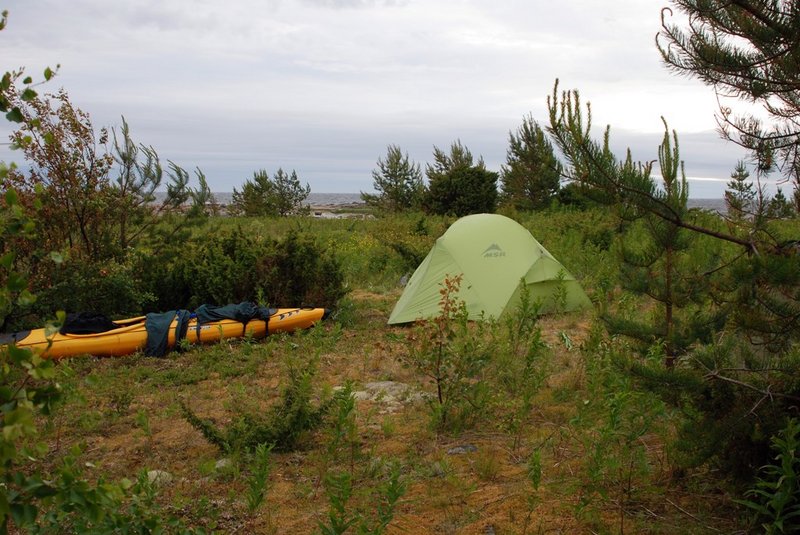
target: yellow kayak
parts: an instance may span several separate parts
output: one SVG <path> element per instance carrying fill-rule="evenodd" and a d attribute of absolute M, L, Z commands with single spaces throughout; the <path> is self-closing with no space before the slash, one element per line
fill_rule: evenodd
<path fill-rule="evenodd" d="M 65 334 L 57 333 L 47 336 L 45 329 L 39 329 L 3 335 L 0 343 L 5 344 L 14 342 L 17 347 L 29 349 L 46 358 L 56 359 L 81 355 L 108 356 L 119 356 L 131 354 L 141 350 L 146 346 L 148 334 L 145 327 L 146 315 L 113 322 L 120 327 L 102 333 L 86 334 Z M 192 344 L 212 343 L 223 339 L 249 337 L 259 339 L 271 334 L 305 329 L 326 318 L 329 311 L 323 308 L 284 308 L 274 310 L 267 320 L 254 319 L 244 323 L 230 319 L 226 319 L 204 323 L 198 327 L 196 318 L 189 319 L 185 339 Z M 169 329 L 167 344 L 168 349 L 175 348 L 177 316 Z"/>

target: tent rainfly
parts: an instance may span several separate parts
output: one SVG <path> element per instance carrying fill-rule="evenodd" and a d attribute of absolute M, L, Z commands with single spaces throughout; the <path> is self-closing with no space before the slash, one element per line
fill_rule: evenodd
<path fill-rule="evenodd" d="M 469 319 L 499 318 L 507 311 L 514 311 L 519 301 L 522 284 L 526 286 L 532 301 L 539 301 L 541 314 L 555 311 L 558 307 L 556 299 L 561 301 L 560 310 L 571 311 L 591 307 L 591 302 L 577 281 L 523 226 L 504 216 L 493 214 L 474 214 L 459 219 L 438 239 L 429 253 L 413 274 L 389 318 L 388 324 L 398 324 L 436 317 L 440 313 L 439 306 L 441 284 L 447 276 L 463 275 L 458 297 L 465 302 Z"/>

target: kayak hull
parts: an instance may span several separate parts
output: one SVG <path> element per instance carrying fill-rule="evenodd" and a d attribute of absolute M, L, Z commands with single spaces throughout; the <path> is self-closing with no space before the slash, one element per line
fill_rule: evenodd
<path fill-rule="evenodd" d="M 147 334 L 144 316 L 114 322 L 121 327 L 106 332 L 93 334 L 48 334 L 45 329 L 33 330 L 18 338 L 14 334 L 14 342 L 17 347 L 28 349 L 45 358 L 57 359 L 81 355 L 108 356 L 122 356 L 131 354 L 144 349 L 147 341 Z M 212 343 L 227 339 L 248 337 L 260 339 L 272 334 L 309 328 L 326 317 L 329 312 L 323 308 L 286 308 L 278 310 L 265 321 L 256 319 L 243 323 L 233 320 L 221 320 L 202 324 L 198 329 L 196 318 L 189 319 L 185 340 L 191 344 L 201 344 Z M 177 317 L 170 326 L 167 345 L 170 350 L 175 348 Z"/>

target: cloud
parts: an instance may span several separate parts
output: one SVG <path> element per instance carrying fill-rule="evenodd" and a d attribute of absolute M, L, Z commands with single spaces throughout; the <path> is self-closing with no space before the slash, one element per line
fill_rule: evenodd
<path fill-rule="evenodd" d="M 446 147 L 458 137 L 496 169 L 505 158 L 508 132 L 517 128 L 526 113 L 546 123 L 545 101 L 558 77 L 563 88 L 579 88 L 583 99 L 592 102 L 596 125 L 611 124 L 630 144 L 652 152 L 662 136 L 661 115 L 681 134 L 713 137 L 714 94 L 698 82 L 677 78 L 662 68 L 653 40 L 660 23 L 660 2 L 628 0 L 602 4 L 588 0 L 501 2 L 491 0 L 231 0 L 221 5 L 217 0 L 75 0 L 42 0 L 12 4 L 8 29 L 0 34 L 3 70 L 25 64 L 34 73 L 60 62 L 63 68 L 47 89 L 65 87 L 76 105 L 90 113 L 96 125 L 117 125 L 125 114 L 137 140 L 155 146 L 163 156 L 189 167 L 202 166 L 215 189 L 232 190 L 259 168 L 295 168 L 317 191 L 357 191 L 371 188 L 371 169 L 388 144 L 397 143 L 422 163 L 430 158 L 433 145 Z M 682 136 L 685 159 L 706 176 L 728 176 L 731 157 L 717 144 L 694 151 L 690 137 Z M 0 160 L 11 158 L 0 145 Z M 0 124 L 0 139 L 10 126 Z"/>
<path fill-rule="evenodd" d="M 302 3 L 312 6 L 336 9 L 357 8 L 395 7 L 406 5 L 410 2 L 402 0 L 302 0 Z"/>

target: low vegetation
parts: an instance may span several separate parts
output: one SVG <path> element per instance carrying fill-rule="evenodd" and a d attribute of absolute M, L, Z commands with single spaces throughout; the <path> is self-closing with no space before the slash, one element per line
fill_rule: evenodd
<path fill-rule="evenodd" d="M 530 533 L 547 531 L 649 533 L 729 531 L 782 519 L 797 506 L 778 498 L 796 465 L 789 457 L 797 428 L 790 427 L 771 443 L 766 436 L 767 455 L 751 459 L 749 478 L 722 478 L 721 465 L 688 441 L 698 428 L 729 430 L 742 427 L 736 412 L 710 427 L 684 384 L 696 380 L 681 367 L 686 397 L 664 398 L 646 369 L 663 367 L 664 352 L 657 345 L 634 359 L 639 342 L 607 335 L 602 321 L 591 312 L 536 318 L 535 304 L 523 299 L 518 311 L 500 321 L 476 324 L 466 321 L 453 291 L 460 280 L 443 281 L 441 318 L 415 327 L 388 327 L 385 320 L 402 289 L 396 284 L 413 266 L 402 250 L 425 251 L 449 220 L 426 219 L 421 233 L 419 216 L 408 214 L 388 218 L 351 220 L 218 219 L 219 234 L 258 235 L 260 226 L 268 223 L 279 243 L 298 228 L 328 249 L 349 292 L 339 299 L 335 318 L 309 331 L 262 340 L 225 341 L 152 360 L 139 355 L 116 359 L 79 358 L 47 368 L 61 389 L 50 413 L 36 417 L 37 441 L 45 444 L 36 468 L 46 482 L 72 465 L 84 480 L 122 486 L 109 497 L 137 508 L 119 508 L 121 518 L 170 520 L 172 530 L 349 533 L 419 532 Z M 612 286 L 621 271 L 613 245 L 614 217 L 604 210 L 560 211 L 526 214 L 519 220 L 580 277 L 593 298 L 622 314 L 650 309 L 644 300 Z M 83 513 L 42 495 L 37 517 L 76 523 Z M 727 455 L 719 442 L 716 459 L 739 457 L 752 441 Z M 168 485 L 151 476 L 156 469 L 170 474 Z M 781 456 L 762 472 L 755 465 L 775 455 Z M 730 355 L 745 348 L 739 341 L 726 350 Z M 380 385 L 377 395 L 368 395 L 372 384 Z M 733 401 L 744 410 L 752 400 Z M 240 240 L 244 252 L 253 243 Z"/>

